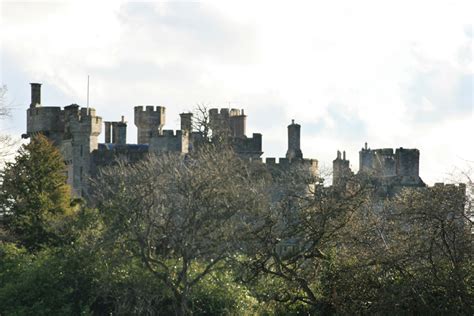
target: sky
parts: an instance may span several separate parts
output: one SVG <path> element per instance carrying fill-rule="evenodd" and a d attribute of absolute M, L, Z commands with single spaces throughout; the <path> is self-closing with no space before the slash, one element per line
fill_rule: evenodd
<path fill-rule="evenodd" d="M 474 161 L 473 41 L 474 1 L 237 1 L 169 2 L 106 1 L 0 1 L 0 84 L 7 86 L 7 103 L 12 109 L 12 117 L 0 122 L 0 132 L 18 136 L 26 131 L 26 110 L 30 102 L 30 82 L 42 82 L 42 104 L 47 106 L 86 105 L 88 74 L 90 77 L 90 105 L 107 121 L 119 120 L 123 114 L 128 122 L 128 143 L 136 143 L 136 129 L 133 123 L 133 107 L 137 105 L 159 105 L 167 107 L 166 129 L 179 129 L 179 113 L 193 110 L 198 103 L 210 107 L 244 108 L 247 115 L 247 135 L 263 133 L 263 157 L 284 157 L 287 149 L 287 126 L 293 118 L 301 126 L 301 146 L 305 158 L 317 158 L 323 170 L 330 168 L 338 150 L 345 150 L 355 172 L 358 168 L 358 152 L 366 141 L 371 148 L 418 148 L 420 152 L 420 175 L 427 184 L 446 181 L 452 171 Z"/>

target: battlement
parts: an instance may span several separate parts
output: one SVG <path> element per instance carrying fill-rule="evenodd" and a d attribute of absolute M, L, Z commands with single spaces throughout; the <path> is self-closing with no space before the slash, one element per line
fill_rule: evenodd
<path fill-rule="evenodd" d="M 241 110 L 233 108 L 232 109 L 226 108 L 221 108 L 220 110 L 216 108 L 209 109 L 209 122 L 213 133 L 224 133 L 229 134 L 233 137 L 243 138 L 246 134 L 246 116 L 243 109 Z"/>
<path fill-rule="evenodd" d="M 364 173 L 371 174 L 378 177 L 391 177 L 395 176 L 410 177 L 419 177 L 419 149 L 407 149 L 400 147 L 394 151 L 392 148 L 374 149 L 368 148 L 366 143 L 359 153 L 359 173 Z"/>
<path fill-rule="evenodd" d="M 220 115 L 224 117 L 228 117 L 245 115 L 243 108 L 242 110 L 234 108 L 219 108 L 221 109 L 216 108 L 213 108 L 209 109 L 209 114 L 212 115 Z"/>
<path fill-rule="evenodd" d="M 57 106 L 40 106 L 38 107 L 37 107 L 30 109 L 27 110 L 29 116 L 32 116 L 43 115 L 46 113 L 51 114 L 55 113 L 59 116 L 62 111 L 61 107 Z"/>
<path fill-rule="evenodd" d="M 441 198 L 446 202 L 446 204 L 439 206 L 451 212 L 461 212 L 468 216 L 472 216 L 469 209 L 465 207 L 468 199 L 469 194 L 467 191 L 467 187 L 465 183 L 450 184 L 442 183 L 435 183 L 433 186 L 424 188 L 428 194 L 426 199 Z"/>
<path fill-rule="evenodd" d="M 137 162 L 146 157 L 149 152 L 149 146 L 141 144 L 118 144 L 108 143 L 104 144 L 98 144 L 98 148 L 92 152 L 91 159 L 91 175 L 97 174 L 100 167 L 111 165 L 115 163 L 119 160 L 123 160 L 128 162 L 133 163 Z"/>
<path fill-rule="evenodd" d="M 172 152 L 183 153 L 187 153 L 189 149 L 189 137 L 190 135 L 188 131 L 175 130 L 162 130 L 161 133 L 152 135 L 150 139 L 150 152 L 157 153 Z"/>
<path fill-rule="evenodd" d="M 145 112 L 147 113 L 154 112 L 162 114 L 166 113 L 165 112 L 165 107 L 160 106 L 156 106 L 150 105 L 145 106 L 139 105 L 141 106 L 135 106 L 134 109 L 135 113 L 140 112 Z"/>
<path fill-rule="evenodd" d="M 237 153 L 243 157 L 248 157 L 253 159 L 258 158 L 263 154 L 262 149 L 262 135 L 258 133 L 253 133 L 252 138 L 246 137 L 236 137 L 231 139 L 232 146 Z"/>
<path fill-rule="evenodd" d="M 278 158 L 278 162 L 277 163 L 277 158 L 273 157 L 269 157 L 265 158 L 265 163 L 271 165 L 281 165 L 285 166 L 293 164 L 306 164 L 317 165 L 319 160 L 315 159 L 304 158 L 302 159 L 289 159 L 285 157 L 282 157 Z"/>
<path fill-rule="evenodd" d="M 460 190 L 465 191 L 466 189 L 466 184 L 462 183 L 453 184 L 439 183 L 435 183 L 432 188 L 443 188 L 455 190 Z"/>
<path fill-rule="evenodd" d="M 318 160 L 314 159 L 293 159 L 283 158 L 285 157 L 278 158 L 278 162 L 277 163 L 277 158 L 273 157 L 269 157 L 265 158 L 265 165 L 272 168 L 289 168 L 295 166 L 309 168 L 313 175 L 317 175 L 318 165 Z"/>
<path fill-rule="evenodd" d="M 84 108 L 84 107 L 80 109 L 81 118 L 88 117 L 95 117 L 96 115 L 96 110 L 93 108 Z"/>
<path fill-rule="evenodd" d="M 162 129 L 165 124 L 165 119 L 166 117 L 165 112 L 165 107 L 148 105 L 149 106 L 134 106 L 134 122 L 137 127 L 137 143 L 141 144 L 145 144 L 149 143 L 152 136 L 156 134 L 160 134 Z"/>

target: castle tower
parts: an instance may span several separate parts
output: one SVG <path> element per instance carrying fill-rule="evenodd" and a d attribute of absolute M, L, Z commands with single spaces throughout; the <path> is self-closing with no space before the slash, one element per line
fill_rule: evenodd
<path fill-rule="evenodd" d="M 288 149 L 286 154 L 286 158 L 291 160 L 296 158 L 298 159 L 302 159 L 303 157 L 302 150 L 301 152 L 300 145 L 300 131 L 301 127 L 299 124 L 295 124 L 293 119 L 292 122 L 288 127 Z"/>
<path fill-rule="evenodd" d="M 27 129 L 26 134 L 22 137 L 29 137 L 35 134 L 40 133 L 47 137 L 50 140 L 57 146 L 61 145 L 64 133 L 64 123 L 63 114 L 60 107 L 41 106 L 41 83 L 31 83 L 31 103 L 27 111 Z"/>
<path fill-rule="evenodd" d="M 151 137 L 155 134 L 161 134 L 162 129 L 165 123 L 165 107 L 157 106 L 155 110 L 155 106 L 146 106 L 145 111 L 143 106 L 137 106 L 134 108 L 135 114 L 134 121 L 137 128 L 137 144 L 149 144 Z"/>
<path fill-rule="evenodd" d="M 373 166 L 373 152 L 368 147 L 367 142 L 365 142 L 365 146 L 359 152 L 359 172 L 362 173 L 368 173 L 372 172 Z"/>
<path fill-rule="evenodd" d="M 220 109 L 220 113 L 218 108 L 213 108 L 209 110 L 209 125 L 212 132 L 213 137 L 217 136 L 228 135 L 229 135 L 230 131 L 229 130 L 230 126 L 229 119 L 229 109 L 225 108 Z"/>
<path fill-rule="evenodd" d="M 341 153 L 338 149 L 336 158 L 333 162 L 333 185 L 338 185 L 343 184 L 346 179 L 352 175 L 352 172 L 349 165 L 349 160 L 346 160 L 346 154 L 343 150 L 343 154 L 341 159 Z"/>
<path fill-rule="evenodd" d="M 76 195 L 83 196 L 87 189 L 88 178 L 90 174 L 91 160 L 91 153 L 98 148 L 98 137 L 101 132 L 102 122 L 102 118 L 96 115 L 95 109 L 91 108 L 81 108 L 77 105 L 73 104 L 64 108 L 65 118 L 65 129 L 67 132 L 60 148 L 66 161 L 68 169 L 68 182 L 72 187 Z"/>

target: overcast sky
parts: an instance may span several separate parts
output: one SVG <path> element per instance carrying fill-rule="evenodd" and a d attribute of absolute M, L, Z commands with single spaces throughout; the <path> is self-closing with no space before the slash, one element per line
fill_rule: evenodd
<path fill-rule="evenodd" d="M 358 152 L 366 140 L 371 148 L 400 147 L 421 149 L 420 176 L 428 183 L 445 180 L 453 168 L 474 160 L 473 41 L 474 1 L 333 1 L 289 2 L 268 1 L 164 2 L 84 1 L 1 1 L 0 82 L 8 87 L 8 102 L 13 108 L 12 119 L 1 121 L 0 131 L 19 136 L 26 128 L 25 112 L 30 102 L 30 82 L 42 82 L 42 105 L 64 106 L 73 103 L 85 105 L 87 78 L 90 74 L 90 103 L 105 120 L 119 120 L 123 114 L 129 122 L 128 142 L 136 143 L 136 129 L 133 123 L 133 107 L 137 105 L 163 105 L 167 111 L 166 129 L 178 129 L 180 112 L 192 110 L 198 102 L 212 106 L 244 108 L 248 117 L 247 135 L 256 132 L 263 134 L 264 157 L 284 157 L 287 147 L 286 128 L 292 119 L 302 125 L 302 150 L 305 157 L 318 159 L 322 166 L 330 167 L 337 150 L 346 150 L 354 171 L 358 169 Z"/>

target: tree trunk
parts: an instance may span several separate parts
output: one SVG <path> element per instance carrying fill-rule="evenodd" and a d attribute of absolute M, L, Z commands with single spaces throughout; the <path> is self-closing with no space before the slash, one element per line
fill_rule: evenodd
<path fill-rule="evenodd" d="M 185 293 L 183 293 L 178 296 L 180 297 L 176 297 L 175 314 L 178 316 L 184 316 L 189 314 L 188 311 L 188 306 L 187 294 Z"/>

